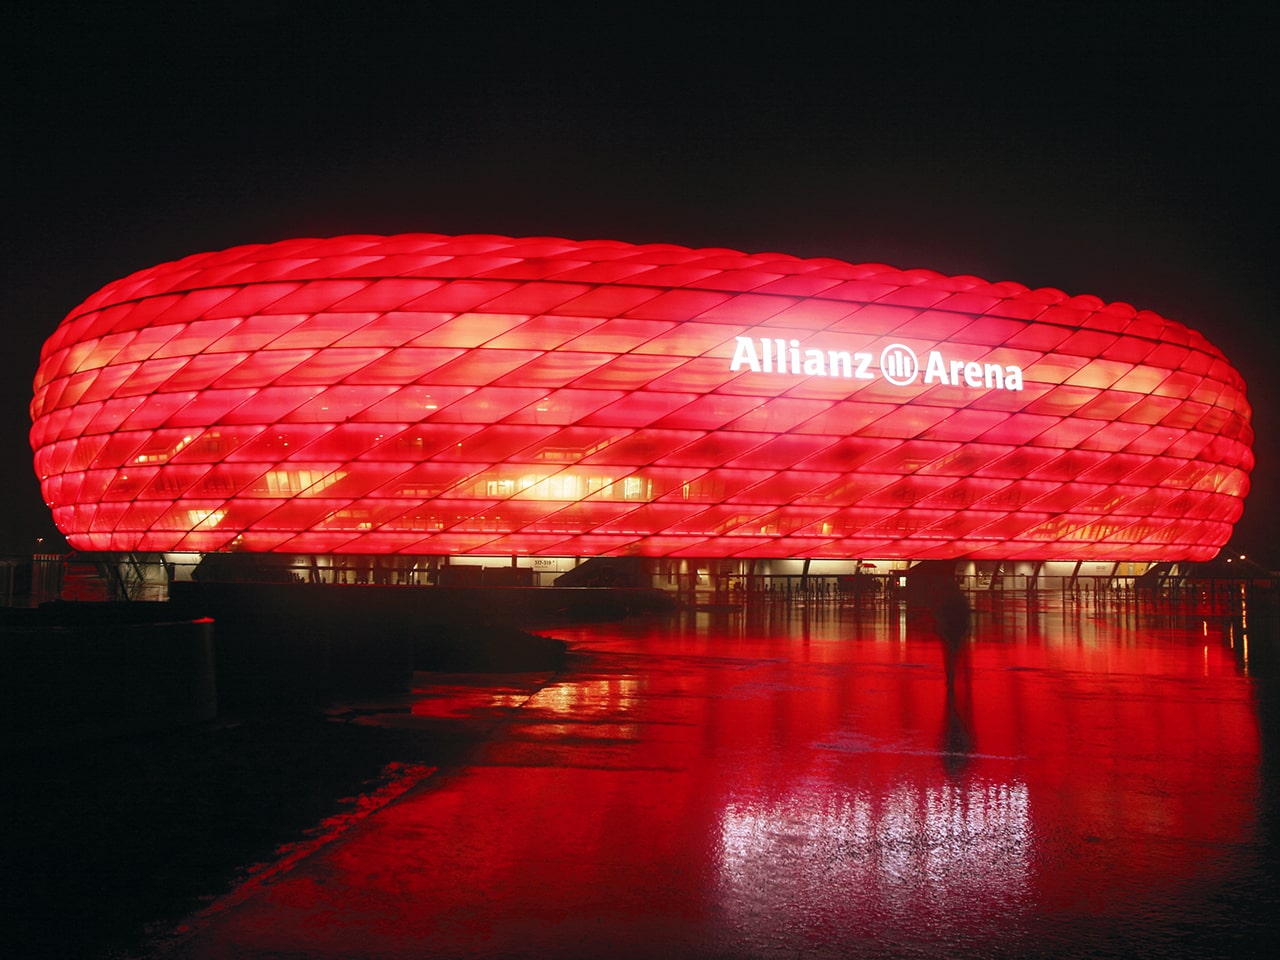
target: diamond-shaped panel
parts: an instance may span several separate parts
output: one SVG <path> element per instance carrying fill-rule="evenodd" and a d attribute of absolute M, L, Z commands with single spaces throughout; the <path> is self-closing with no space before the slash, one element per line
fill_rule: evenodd
<path fill-rule="evenodd" d="M 1201 335 L 1155 314 L 1085 296 L 874 264 L 603 241 L 420 234 L 291 240 L 192 256 L 109 283 L 68 316 L 45 344 L 33 391 L 31 441 L 45 499 L 72 546 L 89 550 L 250 550 L 299 552 L 607 554 L 766 557 L 935 557 L 1168 560 L 1209 558 L 1228 539 L 1248 490 L 1253 432 L 1241 377 Z"/>

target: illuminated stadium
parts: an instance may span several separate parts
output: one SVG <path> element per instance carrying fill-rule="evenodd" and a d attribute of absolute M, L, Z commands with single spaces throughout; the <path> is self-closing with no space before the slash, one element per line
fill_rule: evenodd
<path fill-rule="evenodd" d="M 191 256 L 111 282 L 70 313 L 45 344 L 33 388 L 31 441 L 43 497 L 75 550 L 125 553 L 276 554 L 332 565 L 336 558 L 379 558 L 405 569 L 425 557 L 562 570 L 584 557 L 631 557 L 741 564 L 937 560 L 1135 564 L 1212 559 L 1230 537 L 1250 484 L 1252 429 L 1243 380 L 1218 350 L 1193 330 L 1146 310 L 1052 290 L 878 265 L 658 244 L 418 234 L 292 240 Z"/>

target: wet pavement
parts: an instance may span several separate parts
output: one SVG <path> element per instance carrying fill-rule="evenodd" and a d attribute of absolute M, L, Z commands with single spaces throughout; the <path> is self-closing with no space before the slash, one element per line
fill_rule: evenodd
<path fill-rule="evenodd" d="M 358 722 L 427 728 L 446 719 L 488 724 L 481 744 L 456 766 L 408 769 L 392 785 L 153 944 L 145 955 L 168 958 L 756 957 L 1235 956 L 1269 953 L 1277 934 L 1274 686 L 1257 676 L 1238 622 L 1059 604 L 1037 609 L 1015 602 L 981 606 L 949 690 L 939 641 L 897 607 L 782 606 L 556 630 L 574 645 L 572 669 L 544 684 L 435 685 L 392 707 L 350 707 Z"/>

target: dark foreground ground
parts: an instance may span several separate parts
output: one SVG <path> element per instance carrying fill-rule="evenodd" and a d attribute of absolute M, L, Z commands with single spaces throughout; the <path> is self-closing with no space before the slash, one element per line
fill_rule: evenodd
<path fill-rule="evenodd" d="M 892 607 L 828 606 L 703 613 L 558 629 L 573 654 L 556 669 L 500 674 L 416 673 L 412 692 L 287 711 L 238 710 L 204 726 L 4 758 L 2 957 L 135 958 L 142 960 L 253 958 L 633 958 L 1070 957 L 1181 960 L 1272 955 L 1280 936 L 1280 712 L 1275 633 L 1239 622 L 1136 608 L 992 602 L 975 612 L 973 639 L 948 662 L 938 641 Z"/>
<path fill-rule="evenodd" d="M 412 691 L 315 707 L 246 705 L 214 722 L 143 735 L 14 751 L 5 756 L 0 799 L 0 900 L 0 957 L 94 958 L 131 954 L 152 936 L 320 830 L 336 818 L 361 812 L 373 799 L 456 763 L 511 709 L 552 677 L 555 666 L 521 646 L 504 659 L 489 644 L 485 663 L 477 666 L 457 657 L 452 665 L 489 671 L 460 674 L 417 672 Z M 478 707 L 460 716 L 416 716 L 408 723 L 409 702 L 430 702 L 431 689 L 448 689 L 452 703 L 474 690 Z M 495 674 L 504 661 L 519 661 L 522 673 Z M 541 658 L 543 670 L 527 671 Z M 368 722 L 374 715 L 394 722 Z"/>
<path fill-rule="evenodd" d="M 138 943 L 150 921 L 179 915 L 227 884 L 238 865 L 266 859 L 280 841 L 300 838 L 304 829 L 342 808 L 341 800 L 369 787 L 389 761 L 441 749 L 417 750 L 391 733 L 333 721 L 317 712 L 299 716 L 248 716 L 198 728 L 82 746 L 61 748 L 8 760 L 4 784 L 5 876 L 4 953 L 9 956 L 88 956 Z"/>

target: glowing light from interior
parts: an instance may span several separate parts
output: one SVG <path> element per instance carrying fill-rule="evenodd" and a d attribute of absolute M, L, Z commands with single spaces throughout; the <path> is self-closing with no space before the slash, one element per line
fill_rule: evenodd
<path fill-rule="evenodd" d="M 879 265 L 617 242 L 418 234 L 294 240 L 203 254 L 138 272 L 103 288 L 70 313 L 44 345 L 31 406 L 35 468 L 56 523 L 75 548 L 250 552 L 696 556 L 1146 560 L 1209 559 L 1231 537 L 1253 467 L 1251 413 L 1240 376 L 1202 335 L 1153 313 L 1087 296 Z M 218 509 L 220 523 L 179 522 Z"/>

